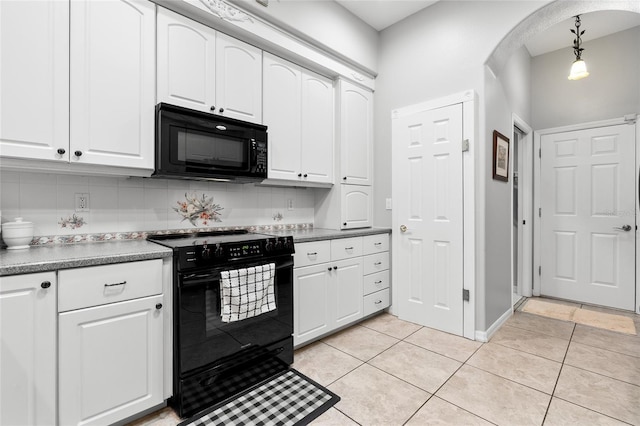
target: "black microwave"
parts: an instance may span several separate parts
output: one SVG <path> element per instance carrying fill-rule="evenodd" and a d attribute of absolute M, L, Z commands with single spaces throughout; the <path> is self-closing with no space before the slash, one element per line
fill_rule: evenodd
<path fill-rule="evenodd" d="M 164 103 L 160 103 L 156 106 L 155 163 L 155 170 L 152 177 L 174 178 L 202 180 L 228 181 L 241 183 L 262 181 L 267 178 L 267 126 L 256 124 Z"/>

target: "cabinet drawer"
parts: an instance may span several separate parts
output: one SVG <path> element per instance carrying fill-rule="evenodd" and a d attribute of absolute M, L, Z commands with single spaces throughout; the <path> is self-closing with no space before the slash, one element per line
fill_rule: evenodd
<path fill-rule="evenodd" d="M 386 252 L 364 256 L 364 273 L 365 275 L 374 273 L 389 269 L 389 254 L 390 253 Z"/>
<path fill-rule="evenodd" d="M 365 317 L 388 307 L 390 303 L 390 291 L 388 288 L 365 296 L 364 297 L 363 315 Z"/>
<path fill-rule="evenodd" d="M 382 252 L 389 251 L 389 234 L 380 234 L 378 235 L 371 235 L 363 237 L 363 254 L 367 255 Z"/>
<path fill-rule="evenodd" d="M 338 260 L 345 259 L 358 256 L 362 256 L 362 237 L 355 237 L 351 238 L 337 239 L 331 240 L 331 260 L 335 261 Z"/>
<path fill-rule="evenodd" d="M 364 276 L 363 291 L 363 295 L 367 295 L 380 290 L 384 289 L 389 288 L 389 271 L 385 270 L 377 273 Z"/>
<path fill-rule="evenodd" d="M 295 268 L 330 262 L 331 245 L 329 240 L 325 240 L 323 241 L 319 241 L 303 243 L 295 245 L 294 264 Z"/>
<path fill-rule="evenodd" d="M 100 305 L 154 295 L 162 293 L 162 259 L 114 264 L 63 270 L 59 272 L 58 312 L 60 312 Z"/>

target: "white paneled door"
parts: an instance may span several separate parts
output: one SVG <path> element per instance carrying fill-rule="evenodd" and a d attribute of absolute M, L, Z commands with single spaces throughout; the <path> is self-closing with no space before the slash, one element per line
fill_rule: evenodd
<path fill-rule="evenodd" d="M 620 125 L 551 134 L 541 136 L 540 186 L 541 202 L 541 271 L 540 290 L 542 295 L 630 310 L 634 310 L 635 290 L 635 246 L 636 232 L 635 209 L 635 125 Z"/>
<path fill-rule="evenodd" d="M 398 289 L 398 313 L 400 318 L 458 335 L 463 335 L 463 182 L 462 133 L 463 116 L 462 103 L 419 112 L 393 119 L 393 188 L 394 210 L 394 243 L 393 247 L 394 283 Z"/>

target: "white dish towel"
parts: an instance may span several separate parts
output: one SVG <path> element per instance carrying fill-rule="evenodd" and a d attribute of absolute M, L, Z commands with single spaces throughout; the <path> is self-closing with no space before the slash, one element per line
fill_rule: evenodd
<path fill-rule="evenodd" d="M 275 267 L 274 263 L 264 265 L 221 272 L 222 322 L 232 322 L 247 319 L 276 309 L 276 305 L 274 289 Z"/>

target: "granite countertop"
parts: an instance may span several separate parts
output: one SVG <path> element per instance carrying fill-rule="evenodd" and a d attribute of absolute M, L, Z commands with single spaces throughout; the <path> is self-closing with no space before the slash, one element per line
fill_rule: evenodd
<path fill-rule="evenodd" d="M 53 271 L 63 269 L 152 259 L 168 257 L 172 257 L 172 249 L 144 240 L 118 241 L 70 244 L 61 244 L 41 246 L 33 246 L 29 249 L 19 250 L 0 249 L 0 276 L 39 272 Z"/>
<path fill-rule="evenodd" d="M 23 250 L 14 250 L 0 249 L 0 276 L 51 271 L 70 268 L 91 266 L 161 258 L 172 256 L 172 249 L 144 240 L 117 241 L 69 244 L 59 244 L 36 246 Z M 297 243 L 391 233 L 391 228 L 366 228 L 350 230 L 335 230 L 319 228 L 269 231 L 268 235 L 285 236 L 292 236 Z"/>
<path fill-rule="evenodd" d="M 349 230 L 336 230 L 320 228 L 310 228 L 308 229 L 284 230 L 268 232 L 269 234 L 279 236 L 293 236 L 294 242 L 299 243 L 323 240 L 344 238 L 391 233 L 391 228 L 365 228 Z"/>

